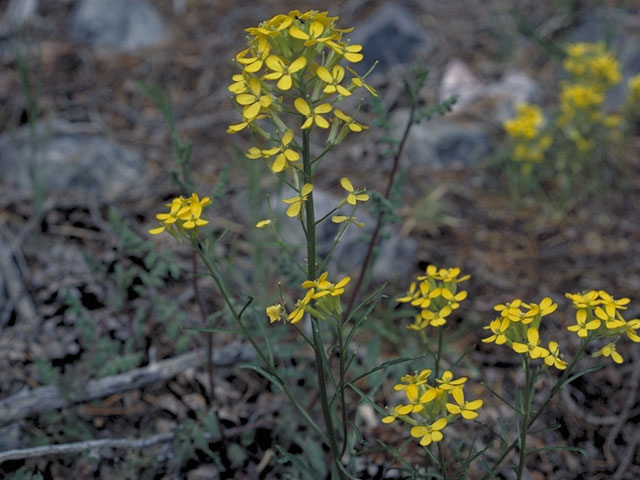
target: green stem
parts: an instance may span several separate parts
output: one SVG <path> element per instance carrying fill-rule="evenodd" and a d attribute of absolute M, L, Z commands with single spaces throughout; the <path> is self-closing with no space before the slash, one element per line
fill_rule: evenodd
<path fill-rule="evenodd" d="M 529 424 L 528 425 L 531 406 L 533 376 L 531 373 L 531 364 L 529 356 L 525 356 L 523 360 L 525 373 L 525 391 L 523 400 L 522 411 L 521 425 L 519 433 L 520 447 L 519 460 L 517 474 L 517 480 L 521 480 L 526 461 L 526 443 Z"/>
<path fill-rule="evenodd" d="M 437 446 L 439 462 L 443 480 L 448 480 L 448 478 L 446 466 L 444 456 L 443 449 L 441 445 L 441 441 L 436 443 Z"/>
<path fill-rule="evenodd" d="M 325 366 L 326 358 L 318 320 L 311 316 L 312 329 L 318 385 L 320 391 L 321 407 L 327 435 L 332 456 L 339 478 L 343 480 L 344 476 L 340 463 L 340 457 L 326 386 L 326 377 Z M 316 280 L 316 230 L 313 192 L 310 192 L 305 202 L 307 253 L 307 280 Z M 309 131 L 305 130 L 303 134 L 303 183 L 313 184 L 312 180 L 312 163 L 310 154 Z"/>
<path fill-rule="evenodd" d="M 209 257 L 208 252 L 203 249 L 199 244 L 193 245 L 200 257 L 221 294 L 234 319 L 239 327 L 244 337 L 250 342 L 254 349 L 266 366 L 268 373 L 274 377 L 278 382 L 279 386 L 294 406 L 316 432 L 317 431 L 323 440 L 328 442 L 327 436 L 296 399 L 286 387 L 285 383 L 255 340 L 242 321 L 242 315 L 244 308 L 240 313 L 236 308 L 217 268 Z"/>
<path fill-rule="evenodd" d="M 535 422 L 550 402 L 561 389 L 573 368 L 582 358 L 583 352 L 588 342 L 582 341 L 582 342 L 578 351 L 563 373 L 560 378 L 552 388 L 549 394 L 539 409 L 534 413 L 530 417 L 527 428 L 531 428 Z M 495 462 L 490 472 L 484 475 L 481 480 L 485 480 L 489 478 L 493 478 L 499 467 L 502 462 L 507 456 L 518 444 L 518 439 L 515 439 L 512 443 L 507 446 Z"/>
<path fill-rule="evenodd" d="M 443 342 L 443 331 L 442 327 L 438 327 L 438 340 L 437 355 L 435 361 L 435 378 L 438 378 L 439 374 L 439 366 L 441 357 Z"/>

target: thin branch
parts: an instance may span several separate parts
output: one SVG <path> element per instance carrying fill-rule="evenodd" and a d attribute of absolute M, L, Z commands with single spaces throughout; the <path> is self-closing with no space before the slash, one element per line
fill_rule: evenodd
<path fill-rule="evenodd" d="M 171 441 L 174 436 L 174 432 L 155 435 L 147 438 L 137 439 L 105 439 L 44 446 L 31 448 L 9 450 L 4 452 L 0 452 L 0 463 L 10 460 L 24 459 L 52 455 L 74 453 L 101 448 L 146 448 L 161 443 Z"/>
<path fill-rule="evenodd" d="M 56 385 L 43 386 L 32 389 L 25 389 L 14 395 L 0 399 L 0 426 L 15 420 L 24 418 L 42 411 L 66 407 L 77 403 L 81 403 L 109 396 L 116 393 L 138 389 L 158 381 L 165 381 L 183 371 L 189 368 L 197 368 L 206 361 L 206 350 L 198 350 L 184 354 L 120 374 L 88 381 L 84 389 L 80 392 L 76 392 L 72 398 L 65 397 Z M 235 342 L 220 348 L 216 349 L 213 359 L 213 363 L 218 366 L 229 366 L 239 361 L 247 361 L 253 358 L 253 350 L 245 344 L 240 342 Z"/>

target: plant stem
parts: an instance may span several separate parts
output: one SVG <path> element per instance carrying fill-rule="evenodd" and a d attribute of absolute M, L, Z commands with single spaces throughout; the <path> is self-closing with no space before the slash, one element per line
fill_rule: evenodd
<path fill-rule="evenodd" d="M 324 441 L 328 441 L 327 436 L 291 393 L 280 376 L 244 324 L 242 317 L 243 310 L 239 312 L 233 303 L 220 274 L 217 268 L 210 258 L 207 251 L 199 245 L 195 245 L 196 250 L 219 290 L 234 319 L 241 330 L 242 334 L 252 345 L 254 349 L 264 363 L 268 373 L 276 379 L 278 385 L 301 415 L 308 423 L 321 437 Z"/>
<path fill-rule="evenodd" d="M 439 366 L 442 352 L 443 340 L 443 330 L 442 326 L 437 328 L 438 332 L 438 340 L 437 355 L 435 361 L 435 378 L 438 378 L 439 374 Z"/>
<path fill-rule="evenodd" d="M 326 386 L 326 376 L 325 367 L 326 359 L 318 319 L 311 317 L 312 329 L 318 385 L 320 392 L 321 407 L 327 435 L 332 456 L 340 479 L 344 478 L 340 463 L 340 458 Z M 316 280 L 316 235 L 315 214 L 313 198 L 313 192 L 310 192 L 305 203 L 307 254 L 307 280 Z M 309 139 L 309 133 L 306 129 L 303 133 L 303 184 L 313 184 Z"/>
<path fill-rule="evenodd" d="M 198 280 L 197 255 L 195 249 L 192 253 L 192 283 L 195 299 L 198 306 L 202 322 L 204 328 L 208 327 L 206 307 L 201 296 L 197 280 Z M 215 390 L 213 358 L 213 332 L 206 332 L 207 350 L 207 369 L 210 393 L 209 404 L 215 406 Z"/>
<path fill-rule="evenodd" d="M 540 415 L 562 387 L 569 375 L 575 365 L 582 359 L 582 355 L 587 343 L 583 341 L 578 351 L 567 367 L 563 372 L 560 378 L 552 388 L 549 394 L 539 409 L 534 413 L 530 417 L 527 428 L 530 429 Z M 490 472 L 484 475 L 481 480 L 485 480 L 489 478 L 494 478 L 494 475 L 497 471 L 499 466 L 507 456 L 518 444 L 518 439 L 515 439 L 512 443 L 507 446 L 495 462 Z"/>
<path fill-rule="evenodd" d="M 444 456 L 443 449 L 441 445 L 441 442 L 437 442 L 436 445 L 437 445 L 438 455 L 440 465 L 440 469 L 442 473 L 442 476 L 443 480 L 448 480 L 447 470 Z"/>
<path fill-rule="evenodd" d="M 522 411 L 521 425 L 519 433 L 520 446 L 519 447 L 519 460 L 517 472 L 517 480 L 521 480 L 526 461 L 526 443 L 529 424 L 528 425 L 531 406 L 533 376 L 531 373 L 531 364 L 529 356 L 525 356 L 523 360 L 525 375 L 525 391 L 523 400 Z"/>

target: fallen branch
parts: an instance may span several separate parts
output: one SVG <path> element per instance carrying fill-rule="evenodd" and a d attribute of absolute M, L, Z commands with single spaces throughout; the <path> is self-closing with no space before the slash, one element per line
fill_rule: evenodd
<path fill-rule="evenodd" d="M 31 448 L 9 450 L 4 452 L 0 452 L 0 463 L 10 460 L 23 459 L 61 454 L 74 453 L 101 448 L 146 448 L 161 443 L 171 441 L 174 436 L 174 432 L 155 435 L 147 438 L 137 439 L 105 439 L 44 446 Z"/>
<path fill-rule="evenodd" d="M 146 438 L 136 439 L 106 439 L 94 440 L 62 444 L 49 445 L 38 447 L 9 450 L 4 452 L 0 452 L 0 463 L 10 460 L 24 459 L 52 455 L 74 453 L 89 450 L 95 450 L 101 448 L 124 448 L 128 449 L 141 448 L 146 448 L 161 443 L 172 441 L 175 435 L 176 431 L 168 432 L 169 433 L 157 434 Z M 255 422 L 230 428 L 224 431 L 226 437 L 234 437 L 243 433 L 269 424 L 263 420 L 259 420 Z M 210 438 L 209 434 L 205 433 L 205 438 Z"/>
<path fill-rule="evenodd" d="M 203 349 L 153 363 L 147 366 L 123 373 L 89 381 L 81 392 L 76 392 L 72 398 L 66 397 L 61 393 L 57 386 L 52 385 L 23 390 L 16 394 L 0 400 L 0 426 L 29 416 L 42 411 L 67 407 L 72 404 L 81 403 L 105 397 L 118 393 L 138 389 L 158 381 L 164 381 L 187 369 L 198 367 L 206 361 L 206 353 Z M 224 347 L 216 349 L 213 359 L 214 365 L 221 367 L 230 366 L 239 361 L 247 361 L 253 358 L 253 351 L 251 347 L 239 342 L 235 342 Z"/>

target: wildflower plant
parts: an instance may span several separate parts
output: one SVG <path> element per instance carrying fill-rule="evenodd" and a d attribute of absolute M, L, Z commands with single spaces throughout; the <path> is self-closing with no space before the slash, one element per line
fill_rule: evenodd
<path fill-rule="evenodd" d="M 328 447 L 330 472 L 318 471 L 318 477 L 354 478 L 358 443 L 364 444 L 357 423 L 357 410 L 348 403 L 350 391 L 379 412 L 382 424 L 406 424 L 408 436 L 423 446 L 445 480 L 449 470 L 443 445 L 448 428 L 458 421 L 476 420 L 485 401 L 467 389 L 467 378 L 454 375 L 458 362 L 449 362 L 444 353 L 444 328 L 468 295 L 460 285 L 470 278 L 458 268 L 439 268 L 430 264 L 396 301 L 411 308 L 407 330 L 420 340 L 418 356 L 390 360 L 380 365 L 359 367 L 357 335 L 382 297 L 383 286 L 358 299 L 372 260 L 376 239 L 393 206 L 390 200 L 401 153 L 412 124 L 448 110 L 454 101 L 448 101 L 425 110 L 419 108 L 417 91 L 427 77 L 424 69 L 404 84 L 411 101 L 411 115 L 395 154 L 385 195 L 369 192 L 366 187 L 345 177 L 335 179 L 334 185 L 344 193 L 331 211 L 317 219 L 314 202 L 315 178 L 324 158 L 350 134 L 362 133 L 370 128 L 357 119 L 366 96 L 374 101 L 378 93 L 366 81 L 370 71 L 361 76 L 350 67 L 364 59 L 363 47 L 348 40 L 349 28 L 341 28 L 327 12 L 293 10 L 246 29 L 248 45 L 233 58 L 238 69 L 228 87 L 240 120 L 227 128 L 228 134 L 252 133 L 253 142 L 244 154 L 250 162 L 263 161 L 270 173 L 292 191 L 281 199 L 286 216 L 277 219 L 268 201 L 269 216 L 255 223 L 256 234 L 274 237 L 281 248 L 279 258 L 304 279 L 290 286 L 277 281 L 279 294 L 257 310 L 250 306 L 254 299 L 233 287 L 221 270 L 208 229 L 207 206 L 214 206 L 211 198 L 193 193 L 172 199 L 156 217 L 160 224 L 148 231 L 155 235 L 166 233 L 192 249 L 194 290 L 198 298 L 196 258 L 200 259 L 226 306 L 223 318 L 233 319 L 235 332 L 251 343 L 259 358 L 259 364 L 248 365 L 281 391 L 313 434 L 307 442 Z M 521 356 L 527 381 L 516 410 L 520 423 L 518 440 L 506 445 L 488 474 L 496 473 L 511 450 L 520 447 L 519 478 L 523 475 L 527 436 L 532 424 L 559 389 L 569 381 L 569 374 L 592 342 L 604 343 L 594 355 L 622 360 L 614 345 L 625 335 L 636 342 L 640 320 L 625 321 L 621 316 L 628 299 L 614 299 L 603 291 L 570 296 L 577 309 L 576 324 L 568 328 L 581 338 L 581 347 L 573 358 L 565 361 L 558 340 L 541 341 L 541 322 L 558 308 L 550 298 L 526 304 L 519 299 L 496 307 L 499 316 L 486 327 L 488 336 L 482 342 L 506 346 Z M 356 218 L 357 210 L 373 198 L 378 200 L 378 217 L 359 276 L 341 275 L 327 269 L 333 248 L 326 254 L 319 254 L 316 247 L 316 228 L 324 221 L 340 225 L 334 248 L 348 228 L 363 226 Z M 302 401 L 290 381 L 290 371 L 278 363 L 278 351 L 266 329 L 285 331 L 296 338 L 296 352 L 302 346 L 313 352 L 314 380 L 303 388 L 316 390 L 320 414 Z M 518 146 L 528 149 L 519 160 L 522 166 L 542 163 L 547 147 L 546 121 L 537 107 L 521 106 L 518 117 L 506 126 Z M 402 400 L 385 410 L 372 399 L 376 386 L 366 393 L 360 383 L 374 373 L 431 354 L 433 364 L 411 375 L 404 375 L 392 389 Z M 540 409 L 533 411 L 531 407 L 535 385 L 541 371 L 558 370 L 561 376 Z M 306 240 L 302 256 L 279 235 L 279 222 L 298 222 Z M 278 447 L 279 463 L 309 470 L 309 465 L 286 449 Z M 183 165 L 181 188 L 192 186 L 189 165 Z M 469 463 L 483 452 L 473 452 L 471 460 L 459 462 L 464 473 Z M 207 326 L 209 353 L 215 329 Z M 312 153 L 311 138 L 322 148 Z M 612 82 L 614 78 L 603 73 L 601 82 Z M 437 348 L 432 348 L 433 328 L 437 336 Z M 204 322 L 209 318 L 198 300 Z M 247 317 L 257 322 L 257 329 L 249 325 Z M 535 147 L 540 153 L 532 156 L 530 150 Z"/>
<path fill-rule="evenodd" d="M 610 112 L 604 107 L 608 92 L 622 81 L 619 63 L 614 53 L 602 43 L 574 43 L 566 46 L 563 63 L 565 78 L 560 84 L 557 111 L 545 114 L 541 107 L 526 103 L 517 104 L 514 117 L 505 121 L 503 125 L 508 140 L 507 147 L 509 162 L 507 172 L 512 194 L 516 201 L 521 193 L 543 193 L 542 185 L 553 187 L 561 206 L 578 198 L 577 192 L 594 192 L 603 190 L 603 178 L 612 177 L 607 173 L 618 168 L 615 155 L 609 153 L 614 145 L 622 140 L 638 110 L 637 77 L 630 78 L 627 99 L 620 111 Z"/>
<path fill-rule="evenodd" d="M 515 447 L 520 450 L 516 468 L 518 480 L 522 477 L 526 465 L 527 437 L 534 423 L 562 387 L 593 369 L 587 368 L 575 372 L 574 368 L 585 357 L 610 357 L 616 363 L 622 363 L 623 359 L 615 348 L 616 343 L 625 335 L 634 342 L 640 342 L 640 337 L 636 332 L 640 327 L 640 319 L 625 320 L 621 314 L 630 300 L 626 298 L 614 299 L 607 291 L 593 291 L 565 294 L 575 309 L 575 323 L 565 328 L 579 337 L 580 343 L 576 353 L 566 360 L 557 340 L 541 341 L 542 324 L 548 322 L 546 317 L 554 313 L 559 305 L 547 296 L 538 303 L 525 303 L 519 298 L 503 304 L 498 304 L 494 308 L 499 315 L 483 328 L 490 334 L 481 341 L 506 346 L 520 355 L 525 376 L 524 390 L 516 396 L 518 403 L 513 405 L 497 392 L 492 391 L 498 398 L 512 408 L 518 417 L 518 438 L 504 448 L 491 470 L 495 474 L 499 465 Z M 539 407 L 534 409 L 533 400 L 537 381 L 542 373 L 558 370 L 558 376 Z"/>

